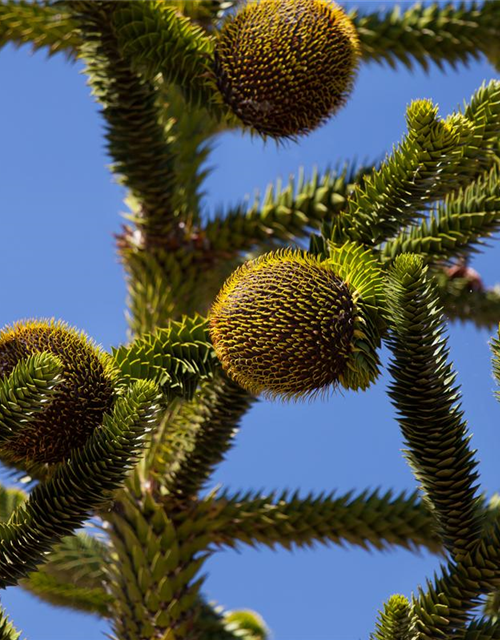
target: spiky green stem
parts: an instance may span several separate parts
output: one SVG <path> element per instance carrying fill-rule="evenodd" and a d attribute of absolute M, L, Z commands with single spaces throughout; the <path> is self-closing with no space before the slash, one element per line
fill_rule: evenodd
<path fill-rule="evenodd" d="M 4 610 L 0 607 L 0 640 L 19 640 L 20 636 L 20 632 L 17 631 L 7 616 Z"/>
<path fill-rule="evenodd" d="M 220 365 L 213 351 L 208 332 L 208 320 L 199 316 L 192 318 L 184 318 L 179 322 L 172 322 L 150 334 L 144 334 L 129 345 L 113 349 L 113 359 L 120 372 L 120 383 L 125 384 L 138 380 L 153 380 L 159 384 L 166 398 L 182 397 L 186 399 L 192 398 L 200 382 L 210 378 Z"/>
<path fill-rule="evenodd" d="M 315 170 L 310 179 L 306 181 L 304 171 L 300 170 L 296 179 L 292 177 L 285 186 L 279 181 L 275 184 L 270 184 L 262 198 L 257 195 L 250 206 L 241 205 L 230 209 L 222 215 L 208 222 L 204 229 L 205 236 L 215 249 L 221 253 L 221 257 L 233 256 L 239 252 L 249 251 L 256 246 L 262 247 L 271 244 L 286 242 L 295 242 L 315 229 L 319 229 L 324 222 L 331 220 L 340 215 L 346 205 L 348 197 L 356 185 L 359 185 L 373 168 L 368 166 L 354 167 L 347 166 L 339 170 L 327 171 L 321 175 Z"/>
<path fill-rule="evenodd" d="M 412 549 L 422 545 L 434 552 L 440 552 L 442 548 L 432 514 L 417 500 L 417 494 L 394 496 L 391 491 L 381 495 L 377 492 L 366 491 L 355 496 L 352 491 L 340 497 L 319 495 L 310 495 L 304 498 L 285 492 L 262 497 L 250 492 L 233 495 L 225 493 L 210 502 L 213 517 L 211 537 L 214 543 L 221 546 L 235 547 L 242 543 L 252 545 L 281 546 L 287 549 L 311 545 L 316 542 L 327 544 L 342 544 L 347 543 L 367 548 L 385 549 L 394 545 Z"/>
<path fill-rule="evenodd" d="M 365 61 L 385 62 L 394 68 L 401 63 L 411 70 L 416 64 L 428 70 L 432 62 L 442 68 L 446 62 L 455 68 L 459 63 L 466 64 L 483 54 L 490 58 L 493 63 L 499 63 L 500 5 L 499 0 L 487 0 L 483 2 L 478 2 L 454 4 L 450 2 L 446 5 L 416 3 L 410 7 L 401 9 L 400 5 L 385 13 L 361 14 L 353 18 L 360 40 L 362 56 Z"/>
<path fill-rule="evenodd" d="M 7 523 L 0 523 L 0 586 L 13 585 L 47 559 L 46 554 L 61 538 L 72 533 L 89 515 L 91 511 L 109 500 L 110 493 L 122 484 L 129 469 L 137 459 L 145 444 L 145 435 L 156 422 L 158 409 L 156 402 L 158 395 L 158 388 L 152 382 L 137 382 L 125 396 L 117 400 L 112 416 L 106 414 L 102 429 L 94 432 L 82 448 L 74 451 L 70 459 L 60 464 L 49 481 L 37 485 L 30 495 L 28 500 L 16 509 Z"/>
<path fill-rule="evenodd" d="M 439 297 L 441 303 L 448 318 L 454 321 L 470 322 L 478 328 L 494 329 L 500 320 L 500 285 L 488 289 L 478 288 L 476 280 L 472 281 L 468 276 L 450 278 L 445 271 L 441 270 L 436 273 Z"/>
<path fill-rule="evenodd" d="M 37 2 L 28 2 L 24 0 L 4 0 L 0 5 L 0 48 L 9 42 L 13 42 L 18 46 L 25 44 L 31 44 L 34 50 L 47 49 L 50 55 L 60 52 L 65 53 L 68 57 L 73 58 L 80 40 L 77 34 L 77 26 L 66 9 L 50 6 Z"/>
<path fill-rule="evenodd" d="M 500 640 L 500 624 L 496 621 L 491 621 L 487 619 L 481 619 L 471 623 L 467 629 L 461 640 Z"/>
<path fill-rule="evenodd" d="M 164 431 L 156 439 L 148 456 L 148 466 L 152 475 L 175 503 L 194 498 L 201 489 L 217 464 L 221 462 L 231 445 L 238 428 L 241 417 L 247 412 L 252 401 L 252 396 L 225 376 L 218 376 L 215 380 L 201 388 L 191 402 L 181 404 L 174 413 L 165 415 Z"/>
<path fill-rule="evenodd" d="M 429 216 L 418 225 L 405 231 L 385 245 L 382 254 L 384 258 L 393 259 L 401 253 L 417 253 L 423 255 L 428 262 L 467 257 L 478 252 L 479 248 L 484 245 L 484 240 L 488 238 L 500 228 L 500 163 L 467 186 L 446 197 Z"/>
<path fill-rule="evenodd" d="M 379 616 L 375 633 L 371 635 L 371 640 L 406 640 L 408 631 L 409 621 L 410 604 L 406 597 L 401 595 L 393 595 L 384 605 L 384 610 L 379 612 Z"/>
<path fill-rule="evenodd" d="M 165 81 L 174 83 L 182 89 L 187 102 L 196 106 L 203 106 L 215 114 L 222 114 L 224 110 L 214 102 L 218 93 L 212 77 L 213 40 L 189 19 L 182 16 L 177 7 L 171 7 L 162 2 L 132 2 L 122 3 L 115 13 L 113 20 L 119 46 L 126 57 L 134 61 L 135 66 L 141 68 L 150 79 L 162 72 Z"/>
<path fill-rule="evenodd" d="M 129 488 L 118 496 L 112 512 L 108 514 L 109 533 L 112 546 L 111 561 L 108 567 L 108 583 L 113 597 L 112 612 L 114 631 L 118 640 L 136 640 L 141 637 L 150 640 L 161 640 L 171 637 L 177 639 L 192 639 L 198 614 L 199 592 L 203 579 L 197 576 L 208 555 L 206 538 L 204 531 L 206 525 L 203 521 L 193 517 L 187 526 L 177 528 L 161 504 L 153 496 L 154 487 L 151 482 L 142 483 L 138 473 L 129 484 Z"/>
<path fill-rule="evenodd" d="M 30 574 L 19 584 L 24 588 L 43 600 L 57 606 L 62 606 L 107 617 L 110 615 L 111 596 L 105 589 L 104 582 L 106 577 L 104 568 L 109 561 L 109 552 L 108 545 L 96 538 L 80 533 L 74 536 L 65 538 L 50 552 L 46 563 L 36 572 Z"/>
<path fill-rule="evenodd" d="M 156 245 L 162 241 L 175 224 L 176 213 L 172 206 L 172 198 L 175 191 L 175 159 L 168 141 L 168 133 L 162 124 L 157 90 L 152 81 L 146 80 L 132 68 L 131 62 L 121 53 L 113 23 L 116 12 L 125 8 L 130 3 L 88 2 L 72 2 L 70 6 L 82 32 L 83 43 L 80 48 L 80 54 L 86 62 L 89 79 L 93 94 L 102 105 L 102 113 L 107 125 L 106 135 L 109 152 L 114 161 L 113 169 L 140 204 L 140 211 L 135 220 L 142 235 L 142 243 Z"/>
<path fill-rule="evenodd" d="M 438 119 L 437 110 L 430 101 L 423 100 L 412 103 L 407 112 L 408 134 L 377 171 L 354 190 L 344 213 L 332 222 L 330 238 L 338 244 L 350 239 L 370 245 L 377 245 L 392 237 L 422 216 L 422 211 L 429 205 L 475 180 L 498 161 L 497 152 L 498 138 L 500 134 L 500 82 L 493 80 L 475 93 L 463 113 L 454 113 L 445 120 Z"/>
<path fill-rule="evenodd" d="M 25 361 L 19 363 L 8 377 L 0 378 L 0 445 L 8 444 L 9 439 L 17 436 L 20 431 L 28 426 L 46 406 L 47 401 L 52 398 L 61 380 L 62 364 L 58 358 L 49 353 L 44 352 L 30 357 Z"/>
<path fill-rule="evenodd" d="M 454 385 L 455 375 L 448 361 L 448 351 L 444 335 L 444 326 L 435 289 L 426 277 L 426 269 L 421 258 L 409 254 L 398 257 L 388 280 L 388 304 L 391 329 L 389 344 L 393 354 L 390 370 L 393 378 L 389 393 L 397 410 L 399 423 L 409 449 L 407 456 L 435 517 L 445 546 L 455 558 L 460 558 L 477 546 L 483 523 L 476 494 L 477 464 L 471 451 L 463 414 L 459 407 L 460 397 L 458 390 Z"/>

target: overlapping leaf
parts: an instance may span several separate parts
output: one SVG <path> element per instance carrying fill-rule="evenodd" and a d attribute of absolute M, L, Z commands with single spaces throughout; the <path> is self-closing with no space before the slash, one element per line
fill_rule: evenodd
<path fill-rule="evenodd" d="M 435 552 L 441 550 L 441 544 L 435 530 L 435 524 L 432 514 L 419 502 L 417 494 L 395 496 L 392 492 L 365 491 L 356 496 L 351 492 L 341 496 L 318 494 L 304 497 L 286 492 L 263 496 L 251 492 L 233 495 L 224 493 L 212 502 L 213 521 L 211 525 L 213 541 L 219 545 L 236 546 L 240 543 L 252 545 L 283 546 L 288 549 L 297 546 L 311 546 L 315 543 L 353 544 L 366 548 L 384 549 L 394 545 L 413 549 L 422 545 Z"/>
<path fill-rule="evenodd" d="M 61 380 L 62 365 L 59 359 L 49 353 L 42 352 L 31 357 L 17 365 L 9 376 L 0 380 L 0 446 L 8 442 L 9 438 L 16 436 L 18 432 L 36 418 L 36 414 L 43 410 L 53 394 L 58 384 Z"/>
<path fill-rule="evenodd" d="M 420 484 L 438 525 L 438 530 L 448 551 L 456 558 L 468 553 L 479 543 L 483 522 L 476 493 L 477 465 L 470 447 L 465 420 L 459 404 L 460 394 L 454 383 L 456 376 L 448 360 L 448 351 L 444 330 L 444 320 L 441 314 L 436 291 L 426 276 L 426 270 L 420 257 L 409 254 L 398 257 L 389 277 L 387 295 L 391 330 L 389 342 L 393 357 L 390 368 L 393 379 L 389 394 L 396 408 L 399 423 L 408 447 L 407 457 Z"/>
<path fill-rule="evenodd" d="M 69 12 L 65 9 L 38 2 L 29 2 L 25 0 L 4 0 L 0 5 L 0 48 L 8 42 L 12 42 L 18 45 L 29 43 L 35 49 L 46 48 L 51 55 L 62 51 L 69 57 L 73 57 L 80 41 L 75 24 Z"/>
<path fill-rule="evenodd" d="M 483 174 L 496 160 L 496 152 L 500 130 L 500 81 L 491 81 L 476 92 L 462 113 L 453 114 L 445 120 L 438 119 L 437 110 L 430 101 L 415 101 L 408 109 L 407 116 L 409 132 L 403 141 L 372 175 L 365 177 L 363 184 L 355 189 L 349 200 L 346 212 L 333 221 L 330 236 L 337 243 L 348 238 L 371 245 L 376 245 L 390 238 L 420 217 L 427 206 L 466 185 Z"/>
<path fill-rule="evenodd" d="M 411 69 L 418 64 L 428 71 L 431 62 L 442 68 L 448 63 L 455 67 L 460 63 L 465 64 L 478 57 L 482 52 L 494 61 L 498 46 L 498 34 L 500 30 L 500 2 L 496 0 L 488 0 L 484 3 L 476 2 L 447 3 L 447 5 L 415 3 L 412 7 L 398 6 L 384 13 L 370 13 L 364 12 L 354 17 L 354 22 L 358 31 L 363 59 L 367 61 L 384 62 L 395 68 L 399 62 Z"/>
<path fill-rule="evenodd" d="M 39 483 L 31 493 L 28 500 L 16 509 L 7 523 L 0 524 L 0 585 L 5 586 L 15 584 L 45 560 L 45 553 L 57 542 L 80 526 L 93 510 L 110 498 L 110 492 L 119 487 L 144 447 L 145 436 L 157 419 L 158 388 L 152 382 L 139 381 L 135 384 L 130 391 L 116 402 L 112 416 L 105 416 L 103 427 L 91 436 L 84 447 L 74 452 L 70 459 L 59 466 L 51 479 L 45 483 Z"/>
<path fill-rule="evenodd" d="M 197 315 L 193 318 L 185 318 L 179 322 L 172 322 L 166 328 L 158 329 L 153 333 L 143 335 L 128 346 L 123 346 L 113 350 L 113 357 L 121 372 L 121 380 L 127 384 L 131 381 L 147 379 L 153 380 L 159 384 L 167 397 L 181 396 L 185 398 L 191 397 L 202 379 L 211 377 L 218 364 L 208 334 L 208 321 Z"/>
<path fill-rule="evenodd" d="M 471 255 L 484 245 L 484 240 L 500 229 L 500 174 L 499 167 L 494 165 L 491 170 L 457 192 L 447 196 L 443 203 L 439 203 L 435 211 L 419 225 L 405 231 L 393 240 L 388 242 L 384 248 L 383 255 L 388 258 L 393 258 L 401 253 L 410 252 L 424 255 L 426 261 L 443 260 Z"/>

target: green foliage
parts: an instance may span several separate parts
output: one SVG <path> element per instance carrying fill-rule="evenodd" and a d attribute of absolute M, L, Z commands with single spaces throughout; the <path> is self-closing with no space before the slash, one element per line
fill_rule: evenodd
<path fill-rule="evenodd" d="M 122 251 L 130 276 L 129 280 L 130 308 L 130 328 L 133 335 L 154 331 L 156 327 L 166 325 L 172 320 L 179 320 L 185 315 L 194 315 L 201 312 L 206 313 L 221 284 L 238 262 L 234 260 L 222 261 L 223 253 L 218 254 L 205 245 L 203 233 L 185 234 L 169 248 L 156 248 L 152 251 L 136 247 Z"/>
<path fill-rule="evenodd" d="M 12 623 L 6 615 L 3 609 L 0 608 L 0 640 L 19 640 L 20 636 L 20 632 L 17 632 Z"/>
<path fill-rule="evenodd" d="M 380 329 L 384 327 L 384 316 L 385 298 L 382 274 L 374 254 L 370 250 L 355 244 L 348 242 L 339 247 L 330 244 L 327 262 L 346 283 L 353 296 L 356 311 L 354 325 L 354 336 L 351 354 L 346 367 L 340 377 L 341 384 L 348 389 L 365 389 L 379 376 L 379 357 L 377 352 L 380 345 Z"/>
<path fill-rule="evenodd" d="M 84 533 L 79 533 L 71 537 L 63 538 L 61 542 L 55 546 L 48 556 L 47 562 L 36 572 L 30 574 L 20 582 L 22 587 L 45 601 L 58 606 L 63 606 L 107 617 L 109 613 L 111 597 L 104 588 L 106 575 L 103 567 L 109 562 L 109 550 L 108 545 L 96 538 Z"/>
<path fill-rule="evenodd" d="M 465 421 L 459 407 L 460 395 L 454 384 L 455 375 L 448 361 L 448 351 L 444 335 L 444 321 L 441 315 L 437 295 L 432 283 L 426 278 L 426 271 L 421 258 L 408 254 L 397 259 L 388 279 L 388 309 L 391 320 L 391 334 L 388 340 L 394 357 L 390 367 L 393 378 L 389 393 L 396 407 L 400 425 L 409 449 L 407 457 L 435 516 L 445 546 L 456 559 L 469 552 L 477 545 L 482 526 L 482 520 L 476 495 L 477 464 L 469 447 Z"/>
<path fill-rule="evenodd" d="M 221 607 L 206 604 L 202 604 L 200 608 L 200 613 L 198 619 L 198 627 L 203 640 L 267 640 L 269 636 L 267 628 L 263 620 L 254 611 L 246 611 L 224 612 Z"/>
<path fill-rule="evenodd" d="M 403 640 L 407 637 L 409 622 L 409 614 L 410 604 L 406 597 L 401 595 L 393 595 L 384 606 L 384 611 L 379 612 L 379 618 L 376 632 L 371 636 L 372 640 Z"/>
<path fill-rule="evenodd" d="M 155 437 L 147 461 L 151 474 L 170 496 L 168 500 L 181 501 L 194 498 L 218 463 L 222 461 L 236 434 L 241 417 L 247 412 L 252 402 L 251 395 L 223 375 L 218 375 L 213 382 L 204 384 L 190 402 L 179 403 L 165 415 L 162 425 Z"/>
<path fill-rule="evenodd" d="M 268 636 L 268 630 L 264 622 L 260 616 L 254 612 L 249 610 L 238 610 L 240 611 L 228 612 L 225 616 L 225 622 L 228 628 L 232 627 L 241 632 L 246 632 L 245 636 L 250 640 L 267 640 Z"/>
<path fill-rule="evenodd" d="M 110 598 L 104 588 L 105 574 L 102 567 L 109 561 L 109 546 L 95 537 L 79 532 L 75 536 L 63 538 L 60 543 L 56 544 L 39 570 L 30 574 L 20 582 L 21 586 L 49 603 L 98 614 L 105 616 L 109 615 L 108 606 Z M 12 514 L 28 497 L 26 493 L 17 489 L 8 489 L 0 485 L 0 522 L 7 522 Z"/>
<path fill-rule="evenodd" d="M 94 588 L 76 586 L 71 582 L 62 582 L 55 577 L 43 571 L 39 571 L 30 575 L 19 584 L 28 591 L 42 600 L 50 604 L 57 606 L 63 606 L 75 610 L 105 617 L 109 617 L 110 598 L 102 586 Z"/>
<path fill-rule="evenodd" d="M 491 621 L 487 619 L 483 619 L 472 622 L 463 636 L 464 640 L 500 640 L 500 625 L 495 621 Z"/>
<path fill-rule="evenodd" d="M 312 546 L 316 543 L 351 544 L 367 549 L 374 548 L 380 550 L 398 546 L 413 550 L 418 546 L 424 546 L 435 553 L 441 550 L 441 543 L 435 531 L 433 515 L 419 502 L 417 493 L 394 496 L 391 491 L 381 495 L 378 491 L 367 491 L 355 495 L 353 491 L 341 496 L 311 494 L 303 498 L 287 491 L 263 496 L 254 492 L 238 493 L 234 495 L 223 493 L 209 503 L 214 517 L 210 525 L 212 541 L 218 545 L 234 547 L 241 543 L 252 545 L 281 546 L 288 549 Z"/>
<path fill-rule="evenodd" d="M 84 58 L 92 92 L 102 108 L 113 172 L 127 189 L 128 224 L 118 238 L 118 249 L 128 275 L 132 341 L 113 350 L 111 358 L 119 373 L 112 409 L 84 443 L 59 464 L 19 465 L 37 483 L 30 493 L 0 488 L 0 587 L 17 583 L 46 601 L 109 617 L 117 640 L 160 638 L 164 640 L 264 640 L 269 632 L 254 612 L 224 612 L 201 596 L 203 562 L 216 550 L 242 545 L 294 548 L 326 543 L 382 550 L 397 546 L 416 551 L 420 546 L 445 557 L 442 571 L 409 602 L 404 596 L 391 596 L 381 612 L 373 640 L 499 639 L 498 607 L 500 588 L 500 517 L 497 503 L 488 506 L 476 493 L 477 470 L 448 353 L 441 305 L 448 317 L 491 328 L 500 318 L 500 291 L 486 288 L 465 262 L 499 227 L 500 81 L 483 85 L 464 108 L 443 119 L 430 100 L 415 101 L 407 110 L 408 133 L 380 165 L 327 171 L 271 185 L 265 194 L 214 216 L 203 211 L 203 183 L 208 172 L 206 165 L 217 133 L 243 125 L 222 103 L 214 78 L 214 47 L 227 11 L 242 4 L 239 0 L 91 1 L 45 3 L 5 0 L 0 6 L 0 47 L 10 42 Z M 241 419 L 255 398 L 224 376 L 212 347 L 204 314 L 227 276 L 249 256 L 295 243 L 320 230 L 311 240 L 311 252 L 343 280 L 356 312 L 348 366 L 341 382 L 348 388 L 366 387 L 378 375 L 378 353 L 382 339 L 391 350 L 392 398 L 409 452 L 407 456 L 425 497 L 377 491 L 319 494 L 205 491 L 209 477 L 231 446 Z M 495 64 L 500 63 L 500 0 L 489 0 L 484 4 L 412 6 L 399 13 L 353 15 L 364 61 L 428 68 L 431 63 L 459 65 L 483 53 Z M 34 421 L 60 385 L 60 360 L 42 352 L 23 361 L 0 384 L 0 443 L 5 444 Z M 105 542 L 73 531 L 96 513 L 107 536 Z M 15 640 L 20 636 L 2 613 L 0 639 Z M 494 373 L 500 383 L 500 336 L 492 341 Z M 488 598 L 483 619 L 471 619 L 481 598 Z"/>
<path fill-rule="evenodd" d="M 0 48 L 8 42 L 12 42 L 19 46 L 23 44 L 30 44 L 34 49 L 47 48 L 49 55 L 61 52 L 65 53 L 68 57 L 72 57 L 75 49 L 79 43 L 79 39 L 76 33 L 76 26 L 68 12 L 60 7 L 55 7 L 42 3 L 23 0 L 5 0 L 0 6 Z"/>
<path fill-rule="evenodd" d="M 438 119 L 437 110 L 429 100 L 414 101 L 407 111 L 408 133 L 404 140 L 371 176 L 366 176 L 362 184 L 357 187 L 349 199 L 346 211 L 332 222 L 331 237 L 336 243 L 348 238 L 371 245 L 377 245 L 390 238 L 403 228 L 421 217 L 424 207 L 457 190 L 477 178 L 494 162 L 500 128 L 500 82 L 492 81 L 477 91 L 462 113 L 453 114 L 445 120 Z"/>
<path fill-rule="evenodd" d="M 185 318 L 179 322 L 171 322 L 168 327 L 156 330 L 153 334 L 145 334 L 138 338 L 130 346 L 123 346 L 113 350 L 113 358 L 120 371 L 122 384 L 137 380 L 153 380 L 158 383 L 167 398 L 182 396 L 188 399 L 193 396 L 201 379 L 210 377 L 217 366 L 217 361 L 213 353 L 208 334 L 208 324 L 206 319 L 198 316 L 194 318 Z"/>
<path fill-rule="evenodd" d="M 500 385 L 500 328 L 499 333 L 496 338 L 492 340 L 491 346 L 493 353 L 493 373 L 498 384 Z M 500 400 L 500 395 L 497 391 L 497 396 Z"/>
<path fill-rule="evenodd" d="M 35 421 L 38 413 L 44 410 L 46 404 L 54 395 L 57 386 L 61 381 L 62 364 L 58 358 L 46 351 L 29 357 L 26 361 L 19 362 L 9 375 L 0 380 L 0 444 L 4 445 Z"/>
<path fill-rule="evenodd" d="M 319 229 L 324 220 L 334 218 L 343 210 L 348 196 L 356 184 L 371 170 L 366 167 L 356 168 L 347 166 L 340 170 L 327 171 L 321 175 L 315 169 L 307 182 L 302 168 L 296 179 L 292 176 L 285 186 L 279 179 L 276 184 L 270 184 L 262 198 L 257 194 L 250 207 L 242 204 L 223 213 L 208 222 L 205 228 L 206 237 L 215 249 L 229 256 L 250 250 L 256 246 L 264 246 L 268 243 L 277 243 L 294 242 L 310 233 L 313 229 Z"/>
<path fill-rule="evenodd" d="M 60 373 L 60 381 L 47 402 L 15 433 L 11 433 L 3 446 L 3 451 L 14 463 L 27 461 L 40 464 L 58 462 L 68 457 L 72 449 L 83 445 L 91 433 L 101 425 L 104 413 L 110 410 L 113 404 L 116 373 L 107 354 L 103 353 L 85 334 L 59 321 L 51 320 L 28 320 L 16 323 L 11 327 L 7 327 L 0 332 L 0 370 L 5 375 L 13 372 L 18 364 L 33 355 L 47 352 L 56 357 L 62 366 Z"/>
<path fill-rule="evenodd" d="M 80 55 L 86 61 L 89 80 L 93 94 L 103 106 L 102 112 L 107 124 L 108 151 L 114 160 L 113 171 L 119 174 L 123 183 L 141 204 L 141 213 L 135 220 L 144 235 L 143 242 L 148 242 L 150 235 L 153 242 L 167 231 L 175 214 L 172 210 L 171 201 L 175 186 L 174 179 L 174 159 L 168 140 L 168 134 L 161 122 L 156 90 L 152 81 L 145 79 L 133 69 L 131 61 L 122 55 L 114 28 L 113 19 L 121 4 L 111 5 L 105 2 L 72 2 L 69 6 L 81 30 L 83 42 L 80 48 Z"/>
<path fill-rule="evenodd" d="M 158 408 L 156 404 L 158 393 L 156 386 L 150 382 L 137 382 L 130 391 L 116 402 L 112 415 L 105 416 L 103 428 L 93 433 L 83 448 L 76 450 L 69 461 L 60 464 L 49 481 L 37 485 L 27 500 L 16 509 L 7 523 L 0 524 L 0 583 L 3 587 L 14 584 L 42 562 L 46 553 L 55 543 L 81 525 L 91 511 L 109 500 L 110 492 L 120 486 L 133 462 L 140 454 L 145 444 L 144 436 L 153 426 L 157 418 Z"/>
<path fill-rule="evenodd" d="M 203 183 L 211 171 L 205 165 L 213 148 L 213 141 L 211 137 L 217 132 L 218 125 L 207 113 L 203 108 L 188 107 L 180 89 L 174 85 L 163 82 L 158 82 L 158 89 L 161 100 L 165 100 L 168 105 L 168 116 L 165 112 L 165 124 L 171 135 L 169 142 L 172 147 L 172 152 L 175 159 L 175 173 L 176 189 L 173 195 L 173 209 L 178 211 L 187 226 L 193 225 L 193 232 L 201 232 L 199 225 L 202 211 Z"/>
<path fill-rule="evenodd" d="M 193 516 L 182 526 L 178 528 L 160 501 L 155 500 L 150 491 L 144 494 L 139 483 L 133 483 L 134 489 L 121 493 L 113 511 L 108 517 L 110 538 L 113 548 L 111 562 L 108 566 L 108 583 L 113 597 L 112 616 L 115 633 L 121 638 L 148 638 L 153 636 L 181 638 L 189 637 L 199 613 L 199 591 L 204 579 L 197 576 L 208 556 L 205 528 L 207 522 Z"/>
<path fill-rule="evenodd" d="M 444 270 L 440 270 L 435 274 L 441 303 L 448 318 L 465 322 L 470 322 L 479 328 L 493 329 L 498 323 L 500 316 L 500 286 L 498 285 L 490 289 L 478 288 L 477 283 L 466 276 L 451 279 Z"/>
<path fill-rule="evenodd" d="M 0 484 L 0 522 L 8 521 L 14 510 L 25 501 L 27 496 L 24 491 L 18 489 L 6 488 Z"/>
<path fill-rule="evenodd" d="M 500 2 L 496 0 L 487 0 L 484 4 L 477 2 L 462 2 L 457 6 L 451 3 L 441 6 L 436 3 L 426 4 L 419 2 L 408 8 L 395 7 L 385 13 L 362 14 L 353 18 L 359 35 L 362 55 L 366 61 L 384 62 L 395 68 L 398 62 L 411 69 L 417 64 L 427 70 L 432 62 L 443 68 L 446 62 L 456 68 L 459 63 L 467 63 L 483 54 L 495 61 L 498 49 L 498 34 L 500 27 Z"/>
<path fill-rule="evenodd" d="M 161 72 L 166 82 L 172 82 L 181 88 L 187 102 L 196 106 L 202 105 L 217 111 L 216 107 L 210 107 L 214 101 L 215 91 L 210 73 L 213 49 L 212 39 L 200 28 L 193 25 L 192 21 L 181 15 L 176 7 L 160 1 L 142 2 L 122 2 L 114 15 L 113 24 L 119 45 L 125 57 L 129 58 L 151 78 Z"/>
<path fill-rule="evenodd" d="M 385 245 L 383 254 L 391 258 L 406 252 L 422 254 L 429 261 L 461 257 L 468 257 L 484 244 L 483 239 L 489 237 L 500 228 L 500 182 L 499 167 L 495 164 L 490 171 L 483 174 L 459 191 L 447 196 L 443 202 L 439 203 L 434 211 L 418 225 L 407 230 Z"/>
<path fill-rule="evenodd" d="M 422 640 L 433 640 L 438 637 L 466 637 L 470 631 L 472 638 L 476 637 L 481 624 L 470 624 L 470 610 L 477 606 L 479 597 L 497 588 L 500 583 L 498 575 L 498 547 L 499 539 L 496 535 L 486 543 L 482 542 L 473 557 L 467 556 L 461 564 L 442 567 L 442 575 L 433 582 L 428 581 L 426 593 L 420 587 L 418 597 L 413 598 L 409 631 Z"/>

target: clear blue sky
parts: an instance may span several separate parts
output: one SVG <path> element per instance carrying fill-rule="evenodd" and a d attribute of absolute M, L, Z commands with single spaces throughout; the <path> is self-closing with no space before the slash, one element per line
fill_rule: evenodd
<path fill-rule="evenodd" d="M 108 171 L 100 118 L 79 65 L 71 65 L 60 55 L 47 60 L 43 53 L 32 55 L 26 47 L 18 50 L 8 47 L 0 51 L 0 76 L 2 80 L 0 166 L 2 241 L 0 268 L 4 274 L 0 326 L 25 317 L 56 316 L 86 331 L 107 348 L 126 340 L 125 291 L 122 271 L 115 254 L 112 234 L 120 228 L 119 212 L 125 210 L 122 192 Z M 244 420 L 236 445 L 215 475 L 212 482 L 237 489 L 301 489 L 302 493 L 379 487 L 411 490 L 416 486 L 401 454 L 401 439 L 385 389 L 388 379 L 386 374 L 365 394 L 348 393 L 304 404 L 258 403 Z M 440 565 L 437 558 L 400 551 L 380 553 L 318 545 L 314 549 L 289 552 L 246 548 L 216 555 L 207 563 L 206 595 L 228 608 L 253 608 L 262 614 L 272 630 L 274 640 L 355 640 L 369 636 L 378 609 L 391 593 L 411 594 Z M 279 149 L 238 134 L 221 135 L 209 163 L 214 169 L 206 184 L 206 211 L 235 202 L 281 176 L 285 179 L 303 164 L 309 174 L 314 164 L 323 169 L 348 159 L 377 159 L 391 149 L 405 131 L 405 107 L 413 98 L 433 98 L 444 116 L 469 97 L 482 82 L 499 74 L 483 59 L 457 71 L 432 69 L 429 74 L 364 65 L 361 70 L 351 100 L 340 114 L 327 125 L 299 143 Z M 466 326 L 450 326 L 450 344 L 463 394 L 463 402 L 481 463 L 482 488 L 490 495 L 499 488 L 500 407 L 493 398 L 494 384 L 490 369 L 489 333 Z M 108 625 L 92 617 L 46 606 L 15 587 L 2 594 L 2 603 L 29 640 L 90 640 L 103 637 Z M 491 247 L 473 263 L 489 286 L 500 280 L 498 244 L 491 242 Z M 370 9 L 395 3 L 350 2 Z"/>

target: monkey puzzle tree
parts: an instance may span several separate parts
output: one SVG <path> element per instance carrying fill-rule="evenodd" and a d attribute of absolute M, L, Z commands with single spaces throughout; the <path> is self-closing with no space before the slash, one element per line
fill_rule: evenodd
<path fill-rule="evenodd" d="M 484 503 L 477 485 L 477 462 L 472 450 L 447 347 L 445 317 L 459 317 L 491 328 L 500 318 L 500 294 L 474 286 L 474 275 L 463 263 L 500 225 L 500 82 L 494 80 L 478 88 L 464 108 L 443 119 L 429 99 L 413 102 L 407 109 L 407 133 L 380 165 L 298 179 L 249 206 L 206 220 L 200 209 L 201 188 L 211 139 L 223 130 L 240 127 L 281 143 L 314 130 L 346 103 L 359 65 L 368 60 L 426 66 L 431 62 L 465 63 L 479 53 L 500 64 L 500 0 L 457 6 L 409 6 L 402 13 L 349 15 L 329 0 L 262 0 L 245 4 L 238 0 L 82 1 L 49 3 L 3 2 L 0 6 L 0 42 L 26 43 L 84 60 L 92 93 L 101 106 L 113 170 L 128 191 L 129 220 L 116 240 L 129 287 L 131 341 L 105 354 L 83 334 L 53 319 L 22 321 L 0 332 L 0 460 L 33 481 L 30 493 L 3 487 L 0 493 L 0 586 L 19 584 L 47 601 L 106 616 L 118 640 L 263 639 L 269 633 L 258 615 L 248 611 L 224 613 L 205 600 L 202 565 L 218 549 L 244 543 L 288 546 L 325 542 L 426 548 L 444 555 L 442 573 L 411 599 L 395 594 L 384 605 L 372 637 L 379 640 L 439 638 L 500 639 L 500 521 L 497 507 Z M 391 350 L 390 391 L 421 495 L 366 493 L 337 497 L 203 492 L 206 481 L 229 449 L 240 420 L 258 393 L 281 398 L 310 396 L 328 389 L 365 390 L 378 380 L 382 342 Z M 93 514 L 107 533 L 105 542 L 74 531 Z M 494 374 L 500 382 L 500 337 L 492 340 Z M 20 636 L 3 613 L 0 637 L 11 640 Z M 309 250 L 289 248 L 310 236 Z M 474 608 L 488 597 L 482 617 Z"/>

